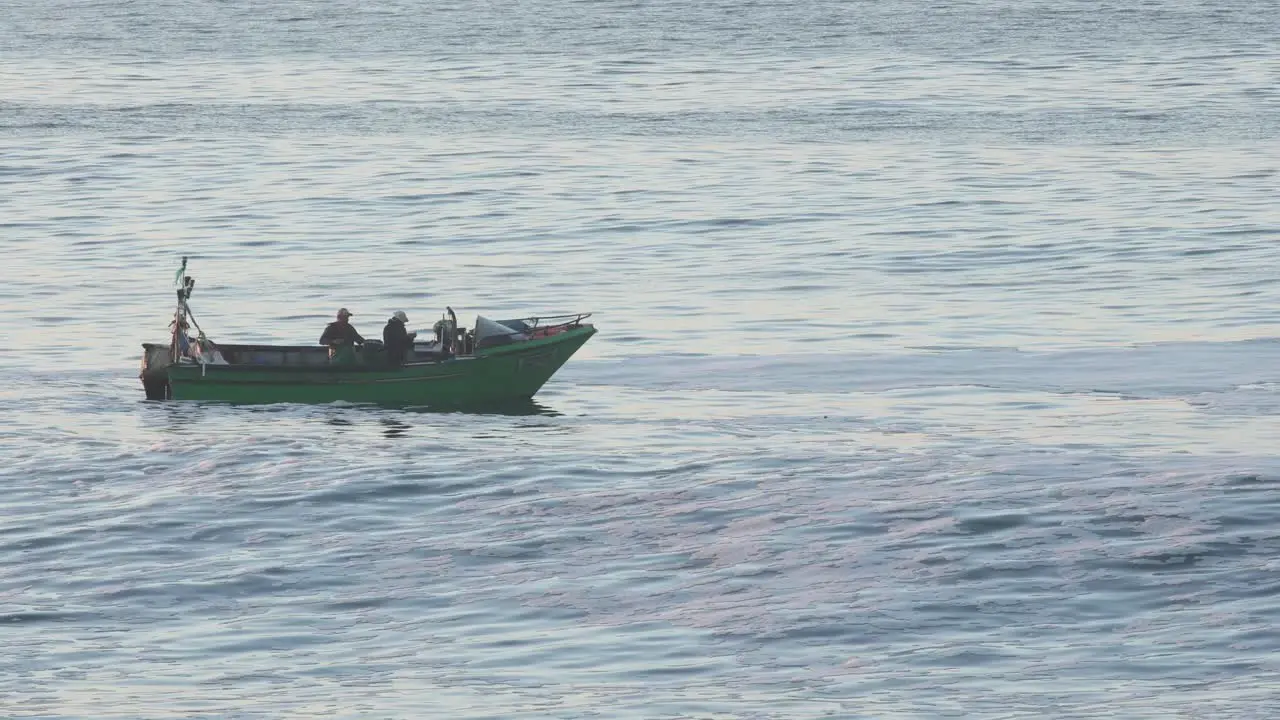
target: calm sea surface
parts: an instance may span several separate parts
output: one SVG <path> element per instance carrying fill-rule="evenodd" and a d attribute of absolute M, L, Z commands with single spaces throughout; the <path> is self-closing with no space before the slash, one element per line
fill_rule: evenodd
<path fill-rule="evenodd" d="M 1280 707 L 1280 10 L 1270 1 L 1102 3 L 1069 0 L 672 2 L 537 0 L 507 3 L 0 0 L 0 716 L 26 718 L 905 718 L 984 717 L 1268 718 Z M 589 310 L 601 330 L 521 414 L 437 414 L 339 406 L 237 407 L 146 403 L 137 376 L 142 342 L 165 341 L 174 274 L 184 254 L 197 281 L 192 310 L 212 340 L 312 343 L 340 305 L 370 337 L 397 308 L 426 330 L 450 304 L 463 320 Z"/>

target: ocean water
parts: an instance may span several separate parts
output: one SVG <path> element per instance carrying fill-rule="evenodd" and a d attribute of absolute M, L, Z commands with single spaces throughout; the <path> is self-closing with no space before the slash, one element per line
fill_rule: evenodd
<path fill-rule="evenodd" d="M 0 7 L 0 718 L 617 718 L 1270 718 L 1280 704 L 1280 282 L 1280 11 L 1271 3 L 949 2 L 648 2 L 548 0 L 502 3 L 4 0 Z M 340 305 L 369 336 L 398 308 L 425 329 L 450 305 L 462 320 L 587 310 L 600 331 L 521 413 L 415 413 L 342 405 L 250 407 L 145 402 L 137 376 L 142 342 L 163 342 L 182 255 L 197 283 L 191 306 L 212 340 L 311 343 Z"/>

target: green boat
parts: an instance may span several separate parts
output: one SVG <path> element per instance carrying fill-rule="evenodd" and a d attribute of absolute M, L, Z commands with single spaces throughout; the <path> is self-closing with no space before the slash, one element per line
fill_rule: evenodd
<path fill-rule="evenodd" d="M 381 341 L 369 340 L 338 357 L 324 345 L 270 345 L 213 343 L 197 325 L 188 305 L 195 280 L 186 275 L 186 257 L 176 279 L 178 302 L 170 328 L 169 344 L 145 343 L 140 377 L 148 400 L 188 400 L 236 403 L 364 403 L 398 407 L 463 408 L 496 406 L 529 401 L 557 371 L 597 330 L 585 321 L 591 313 L 535 317 L 493 321 L 479 315 L 473 328 L 459 327 L 452 308 L 434 326 L 434 339 L 414 342 L 401 362 L 392 364 Z"/>

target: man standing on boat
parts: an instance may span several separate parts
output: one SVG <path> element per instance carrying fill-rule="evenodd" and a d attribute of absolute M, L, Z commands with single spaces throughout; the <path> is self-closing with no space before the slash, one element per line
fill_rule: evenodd
<path fill-rule="evenodd" d="M 337 314 L 337 320 L 327 325 L 319 340 L 319 344 L 328 346 L 330 362 L 336 364 L 353 364 L 356 358 L 354 348 L 355 344 L 364 344 L 364 339 L 347 320 L 353 315 L 345 308 L 341 308 Z"/>
<path fill-rule="evenodd" d="M 397 310 L 388 321 L 383 330 L 383 340 L 388 364 L 392 367 L 400 367 L 404 362 L 407 351 L 411 348 L 413 340 L 416 336 L 416 332 L 408 332 L 406 328 L 407 316 L 403 311 Z"/>

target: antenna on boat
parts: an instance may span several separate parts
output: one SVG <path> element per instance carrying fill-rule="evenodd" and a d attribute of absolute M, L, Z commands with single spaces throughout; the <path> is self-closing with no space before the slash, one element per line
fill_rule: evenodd
<path fill-rule="evenodd" d="M 181 341 L 186 339 L 184 329 L 186 313 L 186 301 L 190 293 L 187 283 L 190 279 L 185 275 L 189 257 L 183 255 L 181 265 L 174 278 L 177 301 L 171 325 L 171 341 L 170 346 L 171 362 L 177 363 L 185 350 Z"/>

